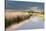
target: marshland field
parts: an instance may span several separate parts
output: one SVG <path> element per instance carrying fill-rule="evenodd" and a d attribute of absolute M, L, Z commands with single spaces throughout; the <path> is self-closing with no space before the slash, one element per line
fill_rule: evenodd
<path fill-rule="evenodd" d="M 31 18 L 31 16 L 33 20 L 34 19 L 33 16 L 35 17 L 39 17 L 39 20 L 44 22 L 44 13 L 42 12 L 37 12 L 25 11 L 6 11 L 5 15 L 5 19 L 6 23 L 5 21 L 6 27 L 7 27 L 13 24 L 18 24 L 22 22 Z M 30 19 L 30 21 L 31 21 L 31 20 Z"/>

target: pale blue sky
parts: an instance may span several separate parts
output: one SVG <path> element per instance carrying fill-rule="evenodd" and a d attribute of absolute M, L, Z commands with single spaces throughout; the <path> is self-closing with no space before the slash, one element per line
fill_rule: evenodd
<path fill-rule="evenodd" d="M 44 3 L 36 2 L 30 2 L 18 1 L 7 1 L 6 4 L 6 8 L 9 9 L 21 10 L 26 10 L 30 9 L 31 11 L 32 7 L 35 7 L 37 9 L 44 10 Z"/>

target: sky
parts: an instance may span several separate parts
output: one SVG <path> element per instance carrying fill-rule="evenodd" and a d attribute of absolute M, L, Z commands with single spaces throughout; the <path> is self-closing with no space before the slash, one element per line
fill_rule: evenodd
<path fill-rule="evenodd" d="M 44 2 L 44 0 L 7 0 L 10 1 L 27 1 L 32 2 L 30 1 L 35 2 Z"/>
<path fill-rule="evenodd" d="M 38 10 L 44 10 L 44 3 L 38 2 L 31 2 L 19 1 L 6 1 L 6 9 L 10 9 L 17 10 L 33 10 L 31 9 Z"/>

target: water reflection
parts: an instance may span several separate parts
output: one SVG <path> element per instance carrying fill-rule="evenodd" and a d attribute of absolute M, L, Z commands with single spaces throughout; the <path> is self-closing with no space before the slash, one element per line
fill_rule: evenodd
<path fill-rule="evenodd" d="M 41 20 L 39 15 L 39 17 L 37 16 L 31 16 L 30 18 L 18 24 L 15 24 L 6 29 L 6 31 L 18 30 L 22 30 L 33 29 L 43 29 L 44 27 L 44 22 L 42 20 L 44 19 Z M 41 18 L 42 18 L 42 17 L 41 16 Z"/>
<path fill-rule="evenodd" d="M 42 28 L 40 29 L 44 28 L 44 23 L 45 22 L 41 21 L 40 17 L 36 16 L 31 16 L 33 17 L 29 17 L 31 18 L 25 21 L 28 21 L 23 23 L 26 23 L 17 28 L 18 30 L 21 29 L 19 30 L 28 29 L 38 29 Z M 42 20 L 43 20 L 43 19 L 42 18 Z"/>

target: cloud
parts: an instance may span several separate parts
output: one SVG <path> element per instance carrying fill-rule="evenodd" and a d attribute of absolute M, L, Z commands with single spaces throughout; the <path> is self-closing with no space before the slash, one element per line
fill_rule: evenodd
<path fill-rule="evenodd" d="M 32 7 L 31 10 L 37 10 L 39 8 L 37 7 Z"/>
<path fill-rule="evenodd" d="M 35 12 L 43 12 L 45 10 L 38 8 L 40 7 L 33 7 L 28 10 L 31 10 Z"/>

